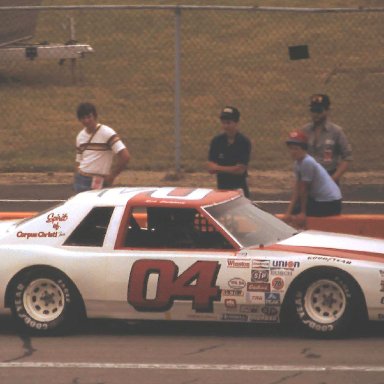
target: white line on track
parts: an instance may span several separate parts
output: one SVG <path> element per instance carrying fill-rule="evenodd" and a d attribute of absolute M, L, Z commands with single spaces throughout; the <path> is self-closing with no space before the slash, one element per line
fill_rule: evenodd
<path fill-rule="evenodd" d="M 162 370 L 216 370 L 239 371 L 265 371 L 304 372 L 384 372 L 384 366 L 359 366 L 337 365 L 333 366 L 297 365 L 250 365 L 234 364 L 230 365 L 220 364 L 171 364 L 149 363 L 103 363 L 81 362 L 68 362 L 64 363 L 58 362 L 4 362 L 0 364 L 0 369 L 13 368 L 53 368 L 76 369 L 134 369 L 149 370 L 153 369 Z"/>

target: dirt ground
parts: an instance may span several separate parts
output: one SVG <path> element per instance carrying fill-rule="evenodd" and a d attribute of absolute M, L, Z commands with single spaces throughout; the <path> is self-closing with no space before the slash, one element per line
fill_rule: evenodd
<path fill-rule="evenodd" d="M 127 170 L 117 177 L 115 185 L 140 186 L 180 186 L 203 187 L 215 187 L 215 177 L 207 173 L 186 173 L 178 175 L 164 172 L 158 172 Z M 291 190 L 293 179 L 292 173 L 285 171 L 259 171 L 251 170 L 249 178 L 249 185 L 253 193 L 270 194 L 277 194 Z M 53 172 L 46 173 L 0 173 L 0 184 L 6 185 L 17 184 L 72 184 L 73 177 L 73 173 Z M 344 177 L 342 183 L 344 187 L 352 186 L 379 185 L 384 185 L 384 171 L 374 172 L 348 172 Z"/>

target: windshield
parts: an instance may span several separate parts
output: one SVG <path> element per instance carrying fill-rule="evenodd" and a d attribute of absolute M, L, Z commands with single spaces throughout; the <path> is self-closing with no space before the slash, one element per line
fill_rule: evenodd
<path fill-rule="evenodd" d="M 206 211 L 223 227 L 244 247 L 259 246 L 264 246 L 272 244 L 285 239 L 294 235 L 297 231 L 274 216 L 268 213 L 263 211 L 255 206 L 247 199 L 241 197 L 234 200 L 221 204 L 209 207 L 205 207 Z"/>

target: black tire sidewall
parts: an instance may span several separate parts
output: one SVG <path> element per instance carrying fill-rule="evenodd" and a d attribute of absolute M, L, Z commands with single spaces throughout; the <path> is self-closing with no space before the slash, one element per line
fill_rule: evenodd
<path fill-rule="evenodd" d="M 73 310 L 74 306 L 75 295 L 70 283 L 66 277 L 56 271 L 46 270 L 41 270 L 31 271 L 19 277 L 13 287 L 11 294 L 11 311 L 19 327 L 30 332 L 43 333 L 51 333 L 60 332 L 66 330 L 69 326 L 74 314 Z M 23 303 L 23 296 L 25 291 L 31 283 L 39 279 L 45 279 L 50 280 L 60 287 L 64 295 L 64 307 L 62 313 L 54 320 L 47 322 L 40 321 L 33 318 L 27 311 Z"/>

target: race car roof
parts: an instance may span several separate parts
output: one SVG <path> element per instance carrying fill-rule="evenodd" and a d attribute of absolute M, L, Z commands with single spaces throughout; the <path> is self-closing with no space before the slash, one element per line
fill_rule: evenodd
<path fill-rule="evenodd" d="M 234 199 L 242 195 L 242 192 L 233 190 L 229 191 L 221 191 L 203 188 L 173 187 L 138 187 L 132 188 L 121 187 L 106 189 L 89 191 L 80 193 L 70 200 L 88 205 L 101 206 L 124 206 L 129 202 L 133 205 L 155 205 L 180 206 L 180 205 L 192 207 L 211 205 Z"/>

